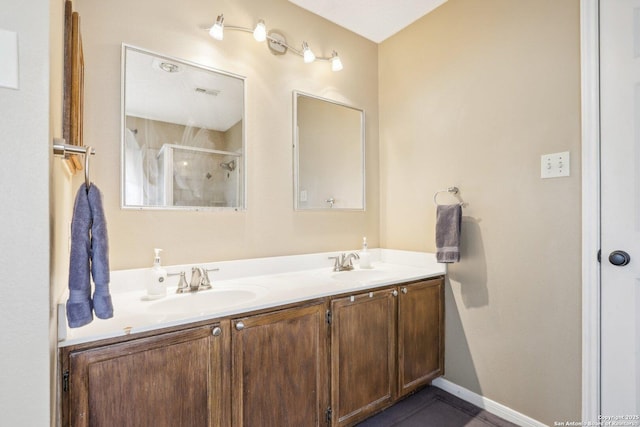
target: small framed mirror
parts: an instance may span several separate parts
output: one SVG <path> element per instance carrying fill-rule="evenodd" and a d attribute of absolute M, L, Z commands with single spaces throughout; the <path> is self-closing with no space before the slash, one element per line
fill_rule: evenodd
<path fill-rule="evenodd" d="M 296 210 L 365 210 L 365 144 L 364 125 L 365 115 L 363 110 L 342 103 L 296 91 L 293 92 L 294 129 L 294 202 Z"/>
<path fill-rule="evenodd" d="M 245 209 L 246 179 L 244 104 L 245 106 L 244 77 L 123 44 L 122 53 L 122 183 L 121 199 L 123 208 L 152 209 L 176 209 L 199 210 L 205 209 L 240 210 Z"/>

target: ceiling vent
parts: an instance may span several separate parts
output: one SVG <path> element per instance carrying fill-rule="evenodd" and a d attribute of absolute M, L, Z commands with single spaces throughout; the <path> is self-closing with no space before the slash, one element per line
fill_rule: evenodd
<path fill-rule="evenodd" d="M 213 89 L 199 88 L 195 88 L 195 90 L 196 92 L 208 95 L 214 96 L 218 96 L 221 92 L 221 90 Z"/>

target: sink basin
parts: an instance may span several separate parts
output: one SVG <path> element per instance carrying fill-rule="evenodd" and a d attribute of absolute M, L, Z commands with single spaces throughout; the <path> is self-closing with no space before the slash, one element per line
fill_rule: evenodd
<path fill-rule="evenodd" d="M 232 307 L 252 301 L 263 295 L 267 289 L 257 286 L 247 286 L 240 288 L 214 288 L 210 290 L 201 291 L 194 293 L 172 295 L 166 298 L 150 303 L 147 308 L 150 312 L 166 314 L 190 314 L 197 315 L 204 314 Z"/>
<path fill-rule="evenodd" d="M 377 270 L 353 270 L 347 271 L 337 272 L 331 275 L 332 279 L 342 283 L 360 283 L 364 284 L 386 279 L 391 277 L 388 273 L 383 271 Z"/>

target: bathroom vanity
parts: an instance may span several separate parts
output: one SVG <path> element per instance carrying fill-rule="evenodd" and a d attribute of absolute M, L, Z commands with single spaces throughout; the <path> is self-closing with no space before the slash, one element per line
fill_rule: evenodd
<path fill-rule="evenodd" d="M 160 322 L 151 327 L 125 330 L 111 336 L 83 332 L 60 343 L 62 417 L 64 426 L 140 425 L 169 426 L 347 426 L 359 423 L 444 373 L 444 267 L 396 265 L 383 258 L 395 258 L 392 252 L 375 253 L 374 269 L 331 274 L 322 269 L 253 277 L 253 283 L 262 283 L 269 291 L 251 304 L 175 322 Z M 232 286 L 233 280 L 221 280 L 219 286 Z"/>

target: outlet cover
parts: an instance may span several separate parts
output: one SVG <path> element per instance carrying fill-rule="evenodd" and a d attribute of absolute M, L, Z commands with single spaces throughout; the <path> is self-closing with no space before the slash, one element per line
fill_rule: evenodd
<path fill-rule="evenodd" d="M 546 154 L 541 156 L 541 178 L 547 178 L 566 177 L 570 176 L 570 152 L 559 152 L 561 153 Z"/>

